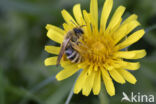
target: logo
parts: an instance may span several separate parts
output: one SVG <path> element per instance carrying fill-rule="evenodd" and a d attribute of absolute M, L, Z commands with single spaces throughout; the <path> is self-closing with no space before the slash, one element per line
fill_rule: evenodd
<path fill-rule="evenodd" d="M 123 96 L 121 100 L 121 102 L 125 101 L 130 102 L 154 102 L 154 95 L 150 94 L 149 95 L 143 94 L 142 95 L 139 91 L 137 94 L 134 94 L 132 91 L 129 97 L 124 91 L 123 94 L 122 92 Z"/>

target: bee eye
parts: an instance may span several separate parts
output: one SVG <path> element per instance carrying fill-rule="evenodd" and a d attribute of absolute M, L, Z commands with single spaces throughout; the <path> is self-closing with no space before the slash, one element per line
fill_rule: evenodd
<path fill-rule="evenodd" d="M 75 28 L 74 30 L 75 34 L 84 34 L 83 30 L 78 28 Z"/>

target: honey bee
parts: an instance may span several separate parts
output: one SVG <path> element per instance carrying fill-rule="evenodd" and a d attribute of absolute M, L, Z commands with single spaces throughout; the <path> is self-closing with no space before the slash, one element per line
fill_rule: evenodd
<path fill-rule="evenodd" d="M 80 44 L 80 40 L 79 42 L 80 36 L 81 38 L 84 33 L 83 29 L 81 28 L 85 25 L 77 27 L 76 27 L 71 30 L 72 31 L 67 32 L 67 34 L 65 35 L 63 43 L 61 45 L 61 49 L 58 56 L 57 61 L 57 66 L 58 66 L 60 62 L 63 55 L 65 54 L 67 56 L 67 60 L 68 59 L 73 63 L 77 63 L 81 62 L 82 58 L 82 57 L 79 53 L 74 47 L 74 45 L 76 45 Z"/>

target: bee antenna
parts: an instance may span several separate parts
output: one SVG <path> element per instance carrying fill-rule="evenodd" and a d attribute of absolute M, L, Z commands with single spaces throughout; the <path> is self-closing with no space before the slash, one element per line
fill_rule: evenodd
<path fill-rule="evenodd" d="M 70 20 L 77 28 L 79 26 L 74 22 L 71 20 Z"/>
<path fill-rule="evenodd" d="M 82 25 L 79 27 L 83 27 L 87 25 Z"/>

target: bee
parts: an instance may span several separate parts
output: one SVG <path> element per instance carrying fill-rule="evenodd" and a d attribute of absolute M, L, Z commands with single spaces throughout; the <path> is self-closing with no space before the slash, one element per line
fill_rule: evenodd
<path fill-rule="evenodd" d="M 76 45 L 80 44 L 80 40 L 79 42 L 80 36 L 81 38 L 84 33 L 83 29 L 81 28 L 85 25 L 77 27 L 76 27 L 71 30 L 65 35 L 63 43 L 61 45 L 61 49 L 58 56 L 57 61 L 57 66 L 58 66 L 60 62 L 63 55 L 65 54 L 67 56 L 67 60 L 68 59 L 73 63 L 77 63 L 81 62 L 82 58 L 82 57 L 78 51 L 74 48 L 74 45 L 78 46 Z"/>

